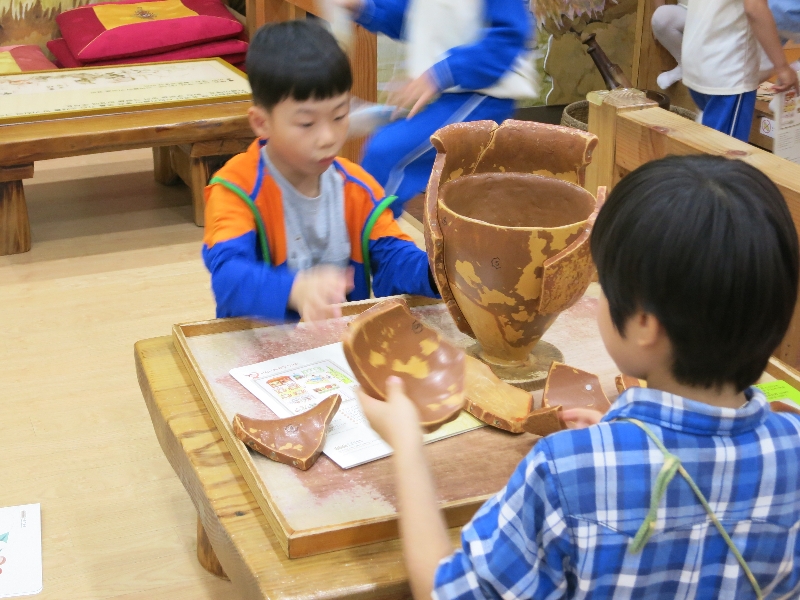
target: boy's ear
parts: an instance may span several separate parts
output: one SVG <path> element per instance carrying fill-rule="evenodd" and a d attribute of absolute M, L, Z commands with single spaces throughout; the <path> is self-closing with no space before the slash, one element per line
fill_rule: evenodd
<path fill-rule="evenodd" d="M 643 311 L 637 311 L 626 323 L 625 337 L 631 339 L 641 348 L 647 348 L 652 347 L 658 344 L 666 334 L 665 330 L 656 316 L 651 313 Z"/>
<path fill-rule="evenodd" d="M 248 118 L 252 131 L 260 138 L 265 139 L 269 139 L 271 133 L 271 129 L 270 125 L 271 121 L 269 112 L 265 108 L 254 105 L 248 109 Z"/>

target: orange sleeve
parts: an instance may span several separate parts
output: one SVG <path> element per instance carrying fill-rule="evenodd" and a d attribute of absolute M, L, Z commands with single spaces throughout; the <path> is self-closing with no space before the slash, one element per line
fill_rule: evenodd
<path fill-rule="evenodd" d="M 240 237 L 256 228 L 254 216 L 245 202 L 234 193 L 219 184 L 215 184 L 206 187 L 204 191 L 205 203 L 204 243 L 209 249 L 218 243 Z"/>

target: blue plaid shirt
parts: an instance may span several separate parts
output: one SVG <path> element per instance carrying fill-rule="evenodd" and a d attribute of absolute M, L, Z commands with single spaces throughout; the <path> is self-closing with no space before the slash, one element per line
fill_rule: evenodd
<path fill-rule="evenodd" d="M 439 564 L 433 598 L 537 598 L 743 599 L 756 597 L 751 584 L 686 481 L 678 473 L 669 485 L 659 508 L 655 532 L 639 554 L 632 554 L 627 548 L 648 513 L 652 489 L 665 456 L 637 425 L 614 419 L 633 418 L 642 422 L 682 461 L 753 572 L 766 598 L 798 598 L 800 587 L 800 416 L 771 412 L 763 393 L 754 388 L 747 389 L 748 403 L 738 410 L 718 408 L 652 389 L 633 388 L 622 394 L 600 424 L 581 430 L 562 431 L 540 441 L 518 467 L 506 487 L 484 505 L 462 532 L 462 548 Z"/>

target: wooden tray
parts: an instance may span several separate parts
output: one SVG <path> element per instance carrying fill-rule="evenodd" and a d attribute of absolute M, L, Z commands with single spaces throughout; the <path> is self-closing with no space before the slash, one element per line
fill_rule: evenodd
<path fill-rule="evenodd" d="M 219 320 L 174 326 L 174 343 L 218 428 L 287 555 L 295 558 L 399 537 L 391 457 L 343 471 L 323 455 L 310 470 L 303 472 L 252 453 L 233 433 L 231 421 L 236 411 L 257 418 L 276 418 L 272 412 L 228 374 L 232 368 L 284 356 L 339 341 L 351 317 L 377 303 L 373 300 L 345 305 L 345 315 L 312 329 L 305 325 L 269 325 L 244 319 Z M 437 486 L 440 505 L 450 527 L 464 525 L 487 498 L 501 490 L 518 464 L 539 438 L 528 434 L 513 435 L 491 428 L 485 428 L 426 445 L 426 451 Z M 574 319 L 569 319 L 568 311 L 561 316 L 561 334 L 552 339 L 569 360 L 570 354 L 561 342 L 569 340 L 579 355 L 589 358 L 572 364 L 599 374 L 608 394 L 613 398 L 615 368 L 604 350 L 594 323 L 593 298 L 586 297 L 572 308 Z M 409 296 L 408 303 L 417 318 L 440 331 L 448 340 L 465 347 L 475 342 L 457 330 L 443 304 Z M 586 331 L 586 336 L 574 335 L 577 330 Z M 603 374 L 597 367 L 604 364 Z"/>

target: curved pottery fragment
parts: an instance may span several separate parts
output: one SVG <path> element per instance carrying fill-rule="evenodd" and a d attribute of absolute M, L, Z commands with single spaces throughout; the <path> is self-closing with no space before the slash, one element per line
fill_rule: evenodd
<path fill-rule="evenodd" d="M 429 433 L 457 417 L 465 403 L 464 394 L 465 356 L 463 351 L 446 341 L 434 330 L 413 317 L 404 299 L 394 298 L 383 301 L 359 315 L 350 323 L 343 341 L 344 353 L 356 378 L 367 394 L 382 400 L 386 398 L 385 380 L 390 376 L 396 376 L 403 380 L 407 394 L 417 407 L 423 429 Z"/>
<path fill-rule="evenodd" d="M 532 408 L 532 397 L 530 393 L 508 384 L 499 379 L 487 365 L 473 357 L 466 355 L 466 380 L 465 384 L 466 410 L 471 414 L 488 425 L 514 433 L 522 433 Z"/>
<path fill-rule="evenodd" d="M 554 362 L 551 366 L 545 385 L 542 402 L 546 406 L 560 406 L 565 409 L 582 408 L 596 410 L 604 414 L 610 409 L 610 403 L 602 389 L 598 376 L 562 363 Z"/>
<path fill-rule="evenodd" d="M 597 140 L 595 136 L 569 128 L 510 120 L 499 126 L 490 121 L 450 125 L 438 131 L 431 139 L 438 152 L 425 199 L 425 235 L 430 264 L 443 299 L 460 330 L 476 338 L 481 346 L 480 357 L 495 368 L 530 366 L 532 349 L 560 313 L 574 303 L 586 291 L 594 270 L 589 249 L 589 235 L 606 190 L 600 188 L 597 199 L 580 186 L 584 183 L 585 169 Z"/>
<path fill-rule="evenodd" d="M 769 402 L 769 405 L 772 412 L 788 412 L 800 415 L 800 407 L 791 401 L 785 402 L 781 400 L 774 400 Z"/>
<path fill-rule="evenodd" d="M 234 434 L 249 447 L 272 460 L 293 466 L 302 470 L 307 470 L 314 464 L 322 451 L 329 423 L 335 415 L 341 403 L 341 395 L 335 394 L 326 398 L 313 408 L 303 413 L 289 418 L 272 420 L 259 420 L 236 414 L 233 421 Z"/>
<path fill-rule="evenodd" d="M 622 394 L 626 390 L 632 387 L 647 387 L 646 381 L 637 378 L 622 374 L 615 377 L 615 384 L 619 394 Z"/>

